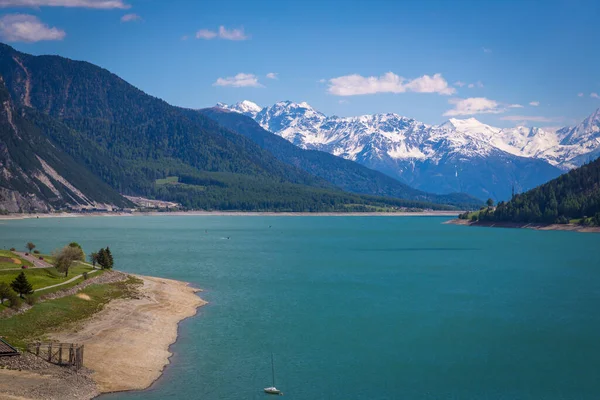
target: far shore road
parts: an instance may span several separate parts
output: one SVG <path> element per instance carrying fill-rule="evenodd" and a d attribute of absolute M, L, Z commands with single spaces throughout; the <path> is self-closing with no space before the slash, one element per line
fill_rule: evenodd
<path fill-rule="evenodd" d="M 584 226 L 572 224 L 550 224 L 528 223 L 495 222 L 490 221 L 480 222 L 472 222 L 468 220 L 460 219 L 454 219 L 445 222 L 445 224 L 463 225 L 467 226 L 482 227 L 505 228 L 531 229 L 536 230 L 542 230 L 546 231 L 550 230 L 565 231 L 570 231 L 588 233 L 600 233 L 600 227 L 590 226 Z"/>
<path fill-rule="evenodd" d="M 337 216 L 346 217 L 350 216 L 355 217 L 373 216 L 378 217 L 404 217 L 433 216 L 441 216 L 456 217 L 463 211 L 433 211 L 411 212 L 350 212 L 346 213 L 342 212 L 238 212 L 234 211 L 230 212 L 224 211 L 181 211 L 165 212 L 153 211 L 151 212 L 138 212 L 128 213 L 106 212 L 74 213 L 49 213 L 27 214 L 18 214 L 0 215 L 0 220 L 13 220 L 24 219 L 47 218 L 63 218 L 86 217 L 119 217 L 142 216 Z"/>

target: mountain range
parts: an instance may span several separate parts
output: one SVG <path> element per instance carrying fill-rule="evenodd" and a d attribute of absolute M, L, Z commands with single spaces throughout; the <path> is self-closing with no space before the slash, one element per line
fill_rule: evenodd
<path fill-rule="evenodd" d="M 134 205 L 122 195 L 139 196 L 176 202 L 186 209 L 265 211 L 361 211 L 408 207 L 415 208 L 453 209 L 445 203 L 460 205 L 480 203 L 467 195 L 438 196 L 413 189 L 381 174 L 350 162 L 333 161 L 349 181 L 354 169 L 362 180 L 344 188 L 339 178 L 311 172 L 307 166 L 275 155 L 248 137 L 224 126 L 204 113 L 170 105 L 162 100 L 148 95 L 107 70 L 89 63 L 56 56 L 31 56 L 0 43 L 0 129 L 0 211 L 23 212 L 69 209 L 122 208 Z M 262 139 L 286 141 L 264 130 Z M 297 158 L 308 160 L 302 149 Z M 255 121 L 240 115 L 247 122 L 256 125 Z M 323 171 L 325 163 L 314 168 Z M 369 187 L 359 189 L 363 183 L 369 183 Z M 372 177 L 376 182 L 366 182 Z"/>
<path fill-rule="evenodd" d="M 263 108 L 248 100 L 232 105 L 219 103 L 217 107 L 246 115 L 254 119 L 265 129 L 282 137 L 300 148 L 324 151 L 379 171 L 423 191 L 438 193 L 465 192 L 479 198 L 509 199 L 513 190 L 520 192 L 540 185 L 568 170 L 600 156 L 600 109 L 576 126 L 553 129 L 532 127 L 497 128 L 482 123 L 475 119 L 451 119 L 439 125 L 430 125 L 396 114 L 379 114 L 350 117 L 327 116 L 304 102 L 283 101 Z"/>

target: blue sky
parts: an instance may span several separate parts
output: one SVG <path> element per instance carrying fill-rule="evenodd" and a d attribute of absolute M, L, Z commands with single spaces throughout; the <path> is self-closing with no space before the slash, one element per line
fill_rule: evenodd
<path fill-rule="evenodd" d="M 377 1 L 260 1 L 64 0 L 0 0 L 0 39 L 22 51 L 35 54 L 54 54 L 91 62 L 108 69 L 148 93 L 180 106 L 199 108 L 249 99 L 263 106 L 282 100 L 305 101 L 324 113 L 344 116 L 381 112 L 393 112 L 429 123 L 439 123 L 451 117 L 464 118 L 473 117 L 495 126 L 511 126 L 523 123 L 539 126 L 560 126 L 578 122 L 600 106 L 600 63 L 598 19 L 600 5 L 599 1 Z"/>

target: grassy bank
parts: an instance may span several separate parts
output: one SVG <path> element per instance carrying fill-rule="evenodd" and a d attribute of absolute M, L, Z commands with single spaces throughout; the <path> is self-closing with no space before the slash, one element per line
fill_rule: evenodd
<path fill-rule="evenodd" d="M 46 268 L 41 268 L 18 270 L 0 270 L 0 281 L 9 284 L 22 272 L 24 272 L 28 280 L 32 285 L 34 290 L 44 287 L 61 283 L 85 272 L 89 272 L 94 269 L 84 264 L 75 264 L 70 268 L 68 276 L 65 278 L 65 274 L 58 271 L 54 267 Z"/>
<path fill-rule="evenodd" d="M 7 318 L 0 318 L 0 331 L 5 339 L 15 346 L 24 347 L 27 342 L 43 339 L 46 333 L 59 329 L 73 323 L 87 318 L 99 311 L 109 302 L 114 299 L 135 296 L 137 286 L 142 282 L 138 279 L 130 276 L 126 281 L 104 284 L 91 285 L 83 289 L 75 295 L 47 301 L 34 305 L 29 311 Z"/>

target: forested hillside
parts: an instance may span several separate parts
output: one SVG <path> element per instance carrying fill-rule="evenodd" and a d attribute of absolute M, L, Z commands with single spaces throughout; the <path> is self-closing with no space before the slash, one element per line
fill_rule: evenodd
<path fill-rule="evenodd" d="M 0 212 L 13 212 L 48 211 L 62 208 L 85 209 L 118 207 L 131 207 L 133 204 L 76 162 L 68 155 L 57 147 L 45 134 L 52 132 L 69 132 L 68 128 L 56 121 L 41 128 L 30 119 L 37 112 L 31 109 L 29 115 L 18 112 L 15 108 L 3 81 L 0 76 L 0 102 L 3 106 L 0 110 Z"/>
<path fill-rule="evenodd" d="M 76 164 L 85 168 L 122 194 L 144 196 L 177 202 L 188 208 L 235 210 L 340 211 L 379 207 L 412 207 L 445 209 L 449 207 L 410 200 L 406 201 L 354 195 L 346 193 L 329 182 L 291 165 L 282 162 L 248 138 L 228 130 L 196 111 L 174 107 L 161 100 L 148 95 L 106 70 L 91 64 L 55 56 L 33 56 L 18 52 L 8 46 L 0 44 L 0 73 L 4 79 L 17 112 L 38 128 L 54 147 L 69 154 Z M 72 167 L 70 171 L 76 175 L 81 168 Z M 162 178 L 177 177 L 164 184 Z"/>
<path fill-rule="evenodd" d="M 600 225 L 600 158 L 592 162 L 569 172 L 551 181 L 525 193 L 515 195 L 509 202 L 501 202 L 494 211 L 479 212 L 479 220 L 493 221 L 527 222 L 550 223 L 566 223 L 576 220 L 585 224 Z"/>

